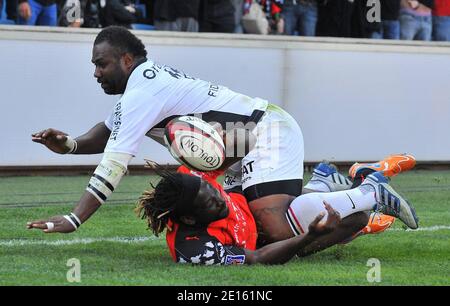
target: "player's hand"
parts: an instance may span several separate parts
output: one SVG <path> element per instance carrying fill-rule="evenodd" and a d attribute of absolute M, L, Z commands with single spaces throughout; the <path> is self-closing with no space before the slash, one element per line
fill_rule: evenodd
<path fill-rule="evenodd" d="M 339 212 L 333 209 L 331 205 L 324 200 L 324 204 L 328 214 L 328 218 L 325 222 L 321 222 L 321 221 L 325 215 L 325 212 L 323 212 L 317 216 L 313 222 L 309 226 L 309 233 L 313 235 L 322 235 L 330 232 L 334 230 L 341 222 L 341 218 Z"/>
<path fill-rule="evenodd" d="M 28 2 L 23 2 L 19 4 L 18 8 L 18 12 L 21 17 L 26 20 L 28 20 L 31 16 L 32 13 L 31 10 L 30 6 Z"/>
<path fill-rule="evenodd" d="M 76 230 L 72 224 L 66 219 L 62 216 L 55 216 L 45 220 L 41 220 L 28 222 L 27 225 L 27 229 L 39 229 L 43 231 L 45 233 L 68 233 L 72 232 Z M 50 227 L 52 227 L 51 223 L 53 223 L 53 228 Z"/>
<path fill-rule="evenodd" d="M 35 142 L 40 143 L 44 145 L 49 149 L 55 153 L 64 154 L 70 151 L 70 149 L 65 143 L 67 139 L 67 134 L 63 132 L 50 128 L 45 130 L 32 134 L 32 141 Z"/>

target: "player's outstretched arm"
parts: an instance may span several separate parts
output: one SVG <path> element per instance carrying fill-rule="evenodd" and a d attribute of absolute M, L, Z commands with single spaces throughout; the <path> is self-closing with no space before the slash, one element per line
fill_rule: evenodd
<path fill-rule="evenodd" d="M 102 121 L 96 125 L 85 134 L 74 139 L 71 138 L 67 133 L 51 128 L 32 134 L 32 141 L 38 143 L 42 144 L 52 151 L 59 154 L 65 154 L 69 153 L 78 154 L 91 154 L 102 153 L 105 147 L 111 132 Z"/>
<path fill-rule="evenodd" d="M 111 132 L 106 126 L 104 122 L 100 122 L 92 128 L 86 133 L 80 136 L 75 139 L 77 143 L 77 150 L 73 154 L 97 154 L 103 152 L 110 136 Z"/>
<path fill-rule="evenodd" d="M 258 263 L 265 264 L 282 264 L 290 260 L 300 250 L 308 245 L 320 236 L 328 233 L 335 229 L 341 220 L 339 213 L 332 208 L 328 203 L 324 201 L 324 204 L 328 213 L 328 217 L 326 222 L 321 222 L 326 213 L 320 213 L 310 225 L 308 234 L 302 238 L 300 235 L 292 238 L 267 245 L 255 251 L 246 250 L 246 258 L 245 263 L 250 264 L 254 264 Z"/>
<path fill-rule="evenodd" d="M 133 155 L 122 153 L 118 153 L 106 152 L 102 160 L 96 169 L 87 186 L 86 191 L 75 208 L 72 213 L 62 216 L 56 216 L 43 220 L 28 222 L 27 229 L 40 229 L 47 233 L 57 232 L 64 233 L 69 233 L 74 231 L 92 215 L 107 199 L 117 187 L 120 181 L 127 170 L 127 166 Z"/>
<path fill-rule="evenodd" d="M 74 231 L 92 215 L 102 204 L 91 194 L 86 191 L 71 214 L 67 215 L 54 216 L 47 219 L 28 222 L 26 227 L 29 229 L 40 229 L 46 233 L 69 233 Z"/>

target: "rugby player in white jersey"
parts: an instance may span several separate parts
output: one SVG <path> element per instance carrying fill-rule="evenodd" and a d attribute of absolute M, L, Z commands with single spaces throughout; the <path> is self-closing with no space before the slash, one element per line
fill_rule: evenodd
<path fill-rule="evenodd" d="M 32 134 L 32 141 L 43 144 L 54 152 L 62 154 L 94 154 L 103 153 L 103 157 L 88 184 L 85 192 L 71 213 L 42 220 L 29 222 L 26 227 L 40 229 L 47 233 L 56 232 L 66 233 L 73 232 L 95 212 L 107 199 L 118 185 L 125 172 L 130 161 L 136 154 L 142 141 L 148 136 L 162 143 L 163 128 L 170 119 L 182 115 L 201 115 L 202 119 L 208 122 L 219 122 L 225 130 L 231 125 L 240 124 L 253 131 L 257 138 L 256 147 L 242 159 L 242 188 L 258 227 L 259 236 L 264 244 L 289 238 L 292 234 L 292 230 L 286 220 L 286 213 L 292 200 L 301 194 L 302 188 L 304 149 L 302 132 L 296 121 L 282 109 L 262 99 L 249 97 L 235 92 L 227 88 L 194 78 L 182 72 L 167 66 L 160 65 L 147 58 L 147 53 L 141 41 L 125 28 L 113 27 L 104 28 L 96 37 L 93 48 L 92 61 L 95 66 L 94 76 L 107 95 L 122 95 L 114 107 L 109 117 L 92 128 L 85 134 L 74 139 L 65 133 L 54 129 L 48 129 Z M 350 215 L 342 223 L 356 224 L 359 229 L 367 225 L 367 217 L 363 212 Z M 350 230 L 355 233 L 354 225 Z"/>

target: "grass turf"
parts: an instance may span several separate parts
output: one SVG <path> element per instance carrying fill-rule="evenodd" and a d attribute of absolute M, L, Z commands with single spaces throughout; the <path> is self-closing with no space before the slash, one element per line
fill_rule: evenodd
<path fill-rule="evenodd" d="M 394 177 L 391 184 L 414 204 L 420 218 L 420 226 L 430 230 L 418 231 L 403 231 L 401 221 L 395 222 L 394 229 L 378 235 L 369 235 L 359 238 L 347 245 L 334 247 L 304 259 L 294 259 L 282 266 L 244 266 L 210 267 L 179 265 L 172 262 L 163 237 L 158 238 L 150 236 L 144 221 L 136 218 L 133 212 L 134 203 L 150 179 L 142 176 L 127 176 L 110 199 L 93 217 L 76 232 L 71 234 L 44 234 L 38 230 L 25 230 L 25 222 L 69 212 L 83 191 L 89 177 L 22 177 L 0 178 L 0 285 L 70 285 L 65 276 L 71 267 L 66 265 L 70 258 L 80 259 L 81 269 L 81 285 L 332 285 L 450 285 L 450 182 L 450 171 L 414 171 Z M 381 283 L 369 283 L 366 276 L 370 268 L 366 263 L 371 257 L 381 261 Z M 69 245 L 67 240 L 78 240 Z M 431 228 L 434 226 L 446 226 L 446 228 Z"/>

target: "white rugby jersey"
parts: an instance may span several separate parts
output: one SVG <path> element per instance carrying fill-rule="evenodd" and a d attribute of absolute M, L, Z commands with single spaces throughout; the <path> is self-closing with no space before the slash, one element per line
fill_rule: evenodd
<path fill-rule="evenodd" d="M 124 94 L 116 104 L 111 114 L 105 121 L 106 127 L 112 131 L 104 152 L 114 152 L 127 153 L 135 156 L 141 143 L 146 135 L 161 143 L 165 125 L 174 117 L 184 115 L 201 115 L 202 119 L 208 122 L 220 122 L 225 129 L 227 122 L 241 122 L 245 124 L 254 120 L 255 114 L 267 109 L 268 101 L 257 98 L 251 98 L 245 95 L 237 93 L 227 88 L 188 76 L 183 72 L 167 66 L 159 65 L 150 60 L 148 60 L 135 68 L 130 75 Z"/>

